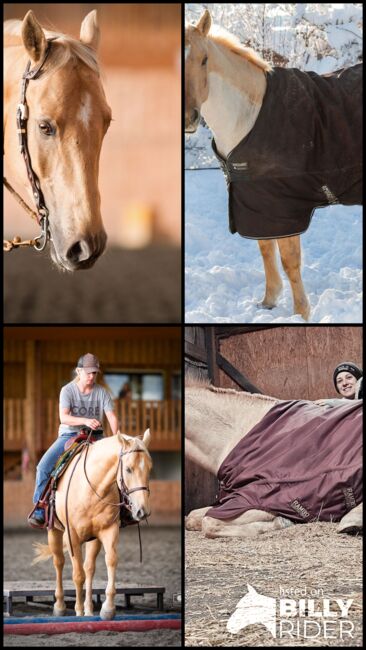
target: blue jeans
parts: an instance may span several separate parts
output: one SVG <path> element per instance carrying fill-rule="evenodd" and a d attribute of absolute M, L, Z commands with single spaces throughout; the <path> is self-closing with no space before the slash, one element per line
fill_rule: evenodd
<path fill-rule="evenodd" d="M 36 477 L 36 484 L 33 499 L 33 503 L 37 503 L 40 498 L 58 458 L 63 453 L 65 444 L 67 440 L 79 432 L 72 433 L 61 434 L 45 453 L 40 460 L 37 466 Z M 99 434 L 95 436 L 98 440 L 103 438 L 103 434 Z"/>

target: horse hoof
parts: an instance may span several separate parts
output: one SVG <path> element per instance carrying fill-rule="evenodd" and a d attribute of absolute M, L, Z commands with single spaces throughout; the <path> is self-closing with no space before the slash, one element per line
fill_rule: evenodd
<path fill-rule="evenodd" d="M 103 620 L 111 620 L 114 618 L 115 614 L 115 609 L 109 610 L 103 609 L 103 606 L 100 612 L 100 618 Z"/>
<path fill-rule="evenodd" d="M 337 533 L 345 533 L 351 535 L 355 535 L 362 534 L 363 530 L 362 509 L 362 503 L 354 509 L 350 511 L 345 515 L 342 518 L 338 525 Z"/>
<path fill-rule="evenodd" d="M 60 617 L 65 615 L 66 613 L 66 605 L 63 609 L 59 609 L 55 606 L 54 605 L 53 612 L 53 616 L 60 616 Z"/>
<path fill-rule="evenodd" d="M 351 535 L 361 535 L 363 531 L 363 529 L 362 525 L 357 525 L 348 524 L 341 526 L 341 524 L 338 528 L 337 533 L 343 533 Z"/>
<path fill-rule="evenodd" d="M 281 516 L 277 516 L 274 521 L 275 525 L 275 528 L 280 528 L 280 529 L 292 526 L 294 525 L 294 522 L 286 518 Z"/>

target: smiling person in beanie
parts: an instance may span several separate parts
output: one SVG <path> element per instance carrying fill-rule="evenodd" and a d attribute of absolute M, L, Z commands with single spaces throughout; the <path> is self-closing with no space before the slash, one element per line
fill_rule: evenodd
<path fill-rule="evenodd" d="M 83 428 L 87 427 L 93 430 L 93 438 L 100 439 L 104 437 L 103 424 L 104 414 L 107 418 L 113 434 L 118 432 L 118 421 L 114 412 L 114 405 L 110 394 L 101 386 L 97 384 L 97 375 L 100 371 L 100 366 L 98 358 L 90 352 L 80 357 L 77 363 L 75 379 L 61 388 L 59 404 L 60 424 L 57 439 L 42 457 L 37 466 L 35 490 L 32 503 L 38 504 L 53 469 L 57 460 L 64 450 L 66 442 L 72 437 L 80 433 Z M 28 518 L 28 523 L 33 527 L 43 527 L 45 523 L 45 513 L 40 504 Z"/>
<path fill-rule="evenodd" d="M 363 377 L 363 371 L 358 366 L 351 362 L 343 362 L 336 367 L 333 374 L 333 380 L 336 391 L 346 399 L 356 399 L 356 390 L 358 381 Z"/>
<path fill-rule="evenodd" d="M 331 398 L 315 400 L 317 404 L 330 407 L 340 405 L 346 400 L 363 399 L 362 387 L 363 377 L 363 371 L 357 365 L 352 362 L 342 362 L 335 367 L 333 374 L 333 382 L 336 390 L 341 397 L 337 398 Z"/>

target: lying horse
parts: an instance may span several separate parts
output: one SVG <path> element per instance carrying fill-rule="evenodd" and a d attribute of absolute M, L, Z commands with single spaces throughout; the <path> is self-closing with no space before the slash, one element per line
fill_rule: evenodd
<path fill-rule="evenodd" d="M 220 481 L 219 502 L 213 507 L 205 507 L 191 512 L 186 519 L 186 529 L 191 530 L 202 530 L 207 537 L 246 537 L 286 527 L 298 522 L 327 521 L 340 521 L 338 532 L 358 532 L 362 526 L 362 400 L 339 400 L 339 405 L 333 407 L 323 406 L 307 401 L 286 401 L 266 396 L 213 387 L 202 382 L 187 384 L 185 392 L 185 408 L 186 454 L 189 459 L 218 477 Z"/>
<path fill-rule="evenodd" d="M 137 522 L 149 516 L 149 479 L 152 463 L 148 448 L 151 433 L 147 429 L 142 440 L 119 433 L 96 442 L 92 445 L 83 449 L 80 456 L 75 456 L 59 481 L 56 493 L 55 512 L 59 521 L 54 528 L 48 531 L 48 545 L 36 544 L 37 554 L 33 563 L 47 559 L 52 556 L 56 572 L 56 583 L 54 616 L 64 615 L 66 610 L 62 580 L 64 562 L 63 537 L 66 530 L 66 545 L 73 565 L 73 580 L 76 590 L 75 612 L 77 616 L 93 616 L 92 583 L 97 556 L 103 544 L 108 575 L 105 600 L 100 611 L 101 618 L 107 620 L 112 619 L 115 614 L 115 578 L 118 559 L 117 552 L 120 522 L 120 488 L 123 502 L 127 500 L 132 518 Z M 82 546 L 85 542 L 86 546 L 85 562 L 83 567 Z M 83 591 L 84 581 L 86 586 L 85 601 L 83 603 Z"/>
<path fill-rule="evenodd" d="M 37 214 L 26 206 L 42 228 L 41 235 L 31 245 L 42 251 L 50 238 L 52 259 L 60 269 L 70 271 L 90 268 L 105 249 L 106 236 L 101 217 L 98 184 L 99 160 L 102 142 L 111 121 L 111 114 L 100 79 L 97 50 L 100 35 L 95 10 L 87 15 L 81 24 L 80 41 L 67 35 L 43 29 L 32 11 L 28 11 L 23 21 L 7 20 L 4 27 L 4 145 L 7 186 L 24 206 L 21 196 L 25 189 L 30 193 L 31 201 L 36 204 Z"/>
<path fill-rule="evenodd" d="M 291 284 L 295 313 L 308 320 L 311 308 L 302 283 L 300 234 L 307 229 L 315 208 L 337 203 L 347 205 L 362 204 L 362 64 L 327 75 L 273 67 L 252 50 L 241 45 L 235 37 L 216 26 L 212 26 L 210 13 L 206 10 L 197 24 L 187 26 L 185 32 L 185 129 L 188 134 L 196 131 L 202 116 L 214 135 L 212 146 L 226 177 L 229 196 L 229 231 L 258 241 L 264 264 L 266 285 L 262 306 L 269 309 L 274 307 L 283 287 L 276 260 L 277 241 L 283 267 Z"/>

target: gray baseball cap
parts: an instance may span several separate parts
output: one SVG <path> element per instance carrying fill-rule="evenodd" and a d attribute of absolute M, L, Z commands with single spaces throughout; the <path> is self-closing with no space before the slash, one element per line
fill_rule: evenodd
<path fill-rule="evenodd" d="M 80 357 L 77 363 L 77 368 L 82 368 L 88 372 L 100 372 L 100 366 L 98 358 L 94 355 L 90 353 L 86 353 L 86 354 Z"/>

